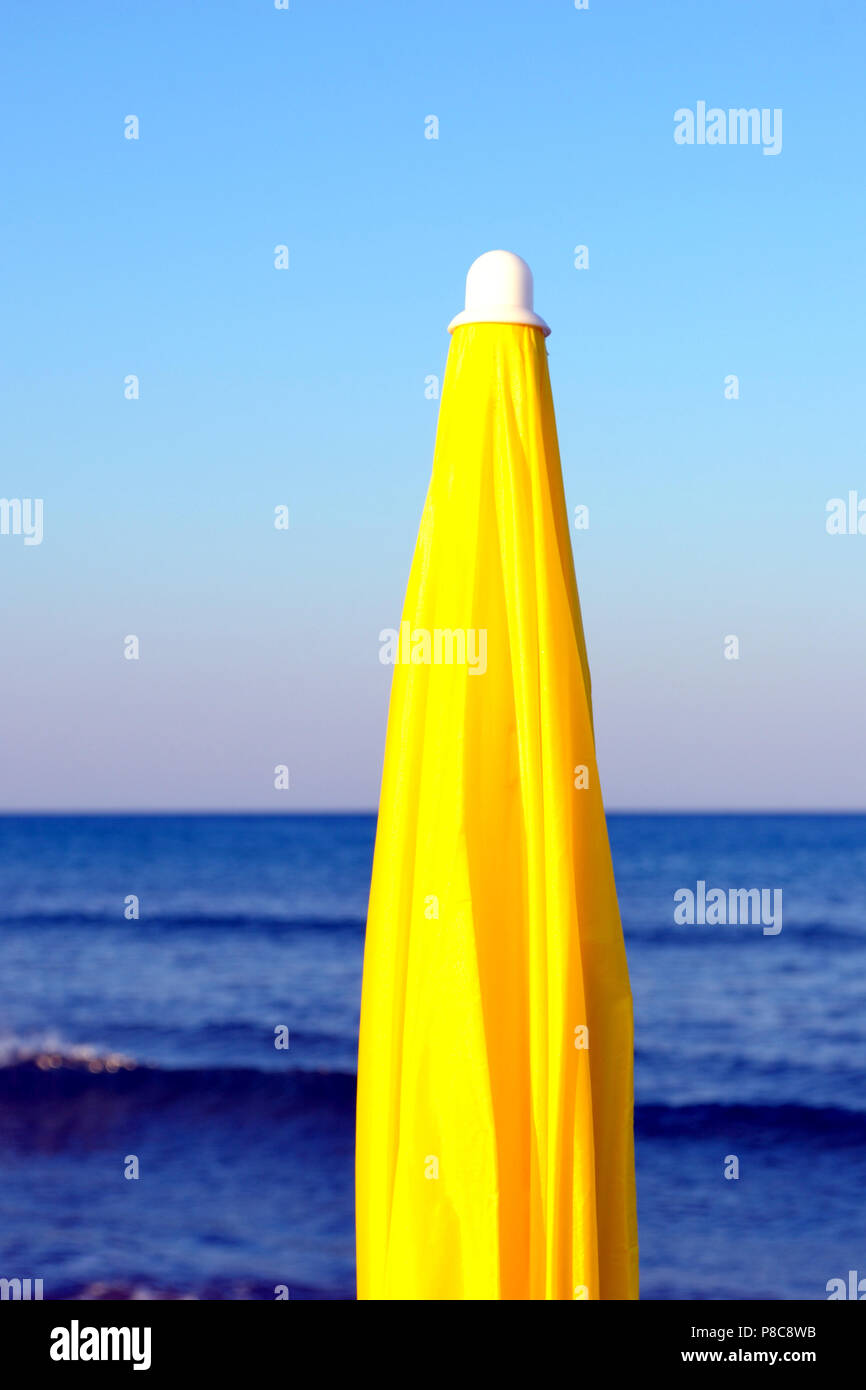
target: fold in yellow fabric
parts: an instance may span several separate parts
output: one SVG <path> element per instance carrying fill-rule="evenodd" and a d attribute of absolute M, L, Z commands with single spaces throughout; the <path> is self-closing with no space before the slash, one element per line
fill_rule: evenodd
<path fill-rule="evenodd" d="M 477 323 L 454 330 L 443 387 L 434 463 L 399 629 L 389 640 L 394 669 L 366 938 L 359 1050 L 356 1163 L 357 1276 L 359 1299 L 486 1300 L 632 1299 L 638 1296 L 632 1105 L 632 1001 L 595 754 L 588 666 L 575 578 L 544 337 L 534 326 Z"/>

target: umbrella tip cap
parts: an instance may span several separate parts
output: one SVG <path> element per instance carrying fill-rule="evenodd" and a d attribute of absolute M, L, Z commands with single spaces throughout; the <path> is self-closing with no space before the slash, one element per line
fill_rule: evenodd
<path fill-rule="evenodd" d="M 525 324 L 541 328 L 546 337 L 550 331 L 549 327 L 534 311 L 534 289 L 532 272 L 528 264 L 515 253 L 503 250 L 492 250 L 478 257 L 470 267 L 466 280 L 465 309 L 449 323 L 449 333 L 462 324 L 477 322 L 500 322 Z"/>

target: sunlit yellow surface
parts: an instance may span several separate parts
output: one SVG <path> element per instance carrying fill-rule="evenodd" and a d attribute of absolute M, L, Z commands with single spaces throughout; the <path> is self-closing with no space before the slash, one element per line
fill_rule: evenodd
<path fill-rule="evenodd" d="M 544 336 L 536 327 L 471 323 L 454 330 L 444 382 L 433 471 L 408 585 L 394 670 L 366 942 L 359 1061 L 356 1175 L 358 1296 L 363 1299 L 636 1299 L 637 1253 L 632 1131 L 632 1003 L 594 750 L 589 678 L 564 499 Z M 434 631 L 470 632 L 467 659 L 460 661 L 460 642 L 439 639 L 436 665 Z M 478 656 L 486 632 L 486 670 Z"/>

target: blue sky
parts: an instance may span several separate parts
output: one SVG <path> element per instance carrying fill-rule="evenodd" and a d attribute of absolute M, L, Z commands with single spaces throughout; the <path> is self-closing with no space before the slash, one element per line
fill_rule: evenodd
<path fill-rule="evenodd" d="M 485 249 L 508 247 L 532 264 L 538 309 L 551 325 L 550 362 L 569 506 L 589 505 L 590 528 L 572 537 L 590 652 L 602 780 L 610 808 L 863 808 L 866 536 L 828 536 L 826 501 L 866 487 L 863 443 L 864 195 L 861 105 L 866 12 L 858 3 L 591 3 L 585 12 L 566 0 L 417 3 L 293 0 L 287 13 L 267 1 L 72 6 L 50 2 L 7 9 L 2 56 L 3 219 L 2 496 L 44 498 L 43 544 L 0 535 L 4 809 L 231 809 L 374 808 L 377 799 L 390 673 L 378 660 L 378 631 L 396 625 L 430 468 L 438 402 L 424 398 L 425 377 L 442 373 L 468 264 Z M 697 105 L 782 109 L 783 149 L 675 144 L 674 111 Z M 273 791 L 274 764 L 290 766 L 290 792 Z M 140 637 L 140 661 L 123 660 L 124 635 Z M 273 530 L 273 508 L 289 505 L 290 531 Z M 726 635 L 739 635 L 740 660 L 723 658 Z M 274 270 L 275 245 L 289 246 L 290 269 Z M 123 398 L 127 375 L 140 377 L 140 400 Z M 740 399 L 724 399 L 726 375 L 739 376 Z M 123 138 L 127 115 L 139 116 L 140 139 Z M 589 246 L 589 269 L 574 269 L 577 244 Z M 423 138 L 429 114 L 439 117 L 439 140 Z"/>

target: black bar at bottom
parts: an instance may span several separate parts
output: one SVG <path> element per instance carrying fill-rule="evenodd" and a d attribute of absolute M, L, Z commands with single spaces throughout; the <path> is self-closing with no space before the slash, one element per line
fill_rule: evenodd
<path fill-rule="evenodd" d="M 469 1314 L 456 1303 L 444 1314 L 441 1304 L 366 1305 L 341 1314 L 334 1302 L 205 1302 L 175 1301 L 23 1302 L 0 1302 L 0 1326 L 5 1364 L 16 1364 L 16 1379 L 47 1372 L 52 1376 L 149 1375 L 154 1381 L 186 1372 L 228 1378 L 262 1370 L 283 1372 L 286 1384 L 310 1378 L 310 1365 L 302 1372 L 298 1355 L 312 1355 L 321 1372 L 333 1373 L 334 1353 L 342 1349 L 360 1373 L 362 1366 L 387 1382 L 428 1378 L 437 1360 L 452 1374 L 458 1368 L 472 1375 L 504 1357 L 536 1361 L 533 1383 L 555 1371 L 549 1355 L 564 1354 L 573 1371 L 666 1373 L 672 1368 L 766 1366 L 775 1369 L 802 1365 L 826 1375 L 858 1364 L 864 1329 L 863 1316 L 834 1302 L 652 1302 L 563 1305 L 542 1314 L 510 1311 L 504 1324 L 477 1303 Z M 369 1335 L 371 1355 L 362 1348 Z"/>

